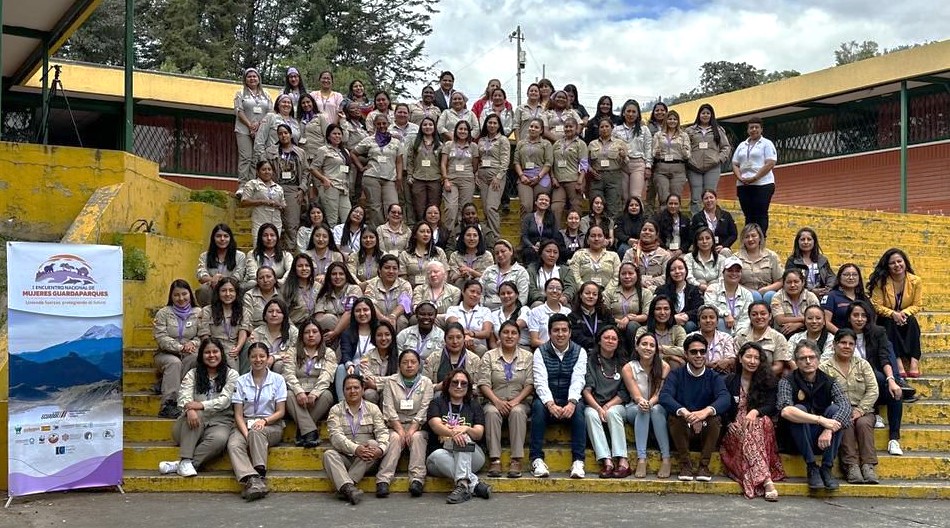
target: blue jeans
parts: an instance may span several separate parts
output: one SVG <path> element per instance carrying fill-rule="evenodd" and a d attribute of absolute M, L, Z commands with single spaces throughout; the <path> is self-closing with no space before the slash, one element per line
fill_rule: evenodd
<path fill-rule="evenodd" d="M 760 301 L 764 300 L 766 303 L 770 304 L 772 299 L 776 292 L 774 291 L 767 291 L 764 295 L 760 293 L 756 290 L 749 290 L 752 292 L 753 300 L 756 301 Z"/>
<path fill-rule="evenodd" d="M 626 420 L 634 426 L 636 448 L 639 459 L 647 459 L 647 444 L 650 425 L 652 424 L 662 458 L 666 459 L 670 458 L 670 442 L 667 421 L 667 413 L 665 408 L 659 404 L 652 406 L 649 412 L 642 411 L 636 403 L 630 403 L 626 405 Z"/>
<path fill-rule="evenodd" d="M 792 439 L 808 465 L 815 465 L 815 452 L 820 450 L 817 444 L 818 437 L 826 429 L 816 424 L 802 424 L 789 422 L 789 428 Z M 822 466 L 828 469 L 832 469 L 841 441 L 841 430 L 833 433 L 830 445 L 822 453 Z M 838 411 L 838 405 L 832 404 L 824 412 L 823 417 L 832 419 Z M 795 405 L 803 411 L 809 412 L 803 405 Z"/>
<path fill-rule="evenodd" d="M 903 403 L 901 399 L 894 399 L 888 391 L 888 385 L 884 373 L 874 370 L 879 390 L 879 397 L 875 405 L 883 405 L 887 407 L 889 436 L 889 440 L 899 440 L 902 421 L 903 407 Z M 892 367 L 895 373 L 897 372 L 896 367 Z"/>
<path fill-rule="evenodd" d="M 531 460 L 544 458 L 543 446 L 546 429 L 549 422 L 561 421 L 570 423 L 571 433 L 571 449 L 573 461 L 583 461 L 585 457 L 585 451 L 587 440 L 586 422 L 584 415 L 584 405 L 581 401 L 575 406 L 575 410 L 571 418 L 560 420 L 554 418 L 549 414 L 548 410 L 538 397 L 535 397 L 532 404 L 531 417 L 531 427 L 529 445 L 529 455 Z M 555 401 L 561 406 L 562 403 Z"/>

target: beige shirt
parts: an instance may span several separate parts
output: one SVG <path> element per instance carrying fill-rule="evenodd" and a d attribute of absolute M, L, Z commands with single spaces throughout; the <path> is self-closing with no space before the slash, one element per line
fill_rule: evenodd
<path fill-rule="evenodd" d="M 362 292 L 358 285 L 352 284 L 346 284 L 339 292 L 332 288 L 322 297 L 318 298 L 315 305 L 314 312 L 318 314 L 323 313 L 333 314 L 338 316 L 342 315 L 357 298 L 362 297 Z"/>
<path fill-rule="evenodd" d="M 635 134 L 635 129 L 622 123 L 615 126 L 612 133 L 613 137 L 620 139 L 627 145 L 627 154 L 629 159 L 640 159 L 644 160 L 646 168 L 652 167 L 653 156 L 652 153 L 652 139 L 653 135 L 647 125 L 640 125 L 639 134 Z"/>
<path fill-rule="evenodd" d="M 220 392 L 213 392 L 214 380 L 211 380 L 212 391 L 204 394 L 195 393 L 197 370 L 193 368 L 187 372 L 181 382 L 181 386 L 178 392 L 178 405 L 180 409 L 184 409 L 185 405 L 193 401 L 201 402 L 205 407 L 198 414 L 205 420 L 214 417 L 227 418 L 233 420 L 233 406 L 231 400 L 239 374 L 235 369 L 228 368 L 226 382 Z"/>
<path fill-rule="evenodd" d="M 847 375 L 840 369 L 834 357 L 824 360 L 820 363 L 819 368 L 838 383 L 847 396 L 852 406 L 860 410 L 865 414 L 873 413 L 875 409 L 875 404 L 879 396 L 879 389 L 873 369 L 868 361 L 854 354 L 851 359 Z"/>
<path fill-rule="evenodd" d="M 241 187 L 240 191 L 243 199 L 252 200 L 268 200 L 275 201 L 283 206 L 286 205 L 283 188 L 273 180 L 266 183 L 256 177 L 244 183 Z M 252 208 L 251 215 L 252 225 L 261 225 L 265 223 L 271 223 L 281 229 L 282 223 L 281 211 L 279 208 L 265 205 L 257 205 Z M 252 237 L 256 237 L 256 232 Z"/>
<path fill-rule="evenodd" d="M 552 136 L 559 140 L 564 137 L 564 123 L 569 117 L 575 120 L 579 129 L 577 133 L 581 133 L 581 119 L 578 113 L 574 110 L 569 108 L 562 111 L 558 111 L 552 108 L 543 112 L 542 118 L 545 124 L 544 132 L 548 136 Z"/>
<path fill-rule="evenodd" d="M 301 287 L 298 288 L 293 299 L 289 299 L 290 320 L 295 324 L 299 324 L 312 316 L 315 309 L 317 296 L 320 286 L 319 284 L 315 284 L 309 288 Z"/>
<path fill-rule="evenodd" d="M 737 349 L 747 342 L 754 341 L 761 345 L 769 359 L 770 363 L 777 361 L 782 361 L 787 362 L 793 360 L 792 353 L 788 346 L 787 340 L 781 333 L 770 327 L 768 327 L 762 337 L 758 339 L 754 339 L 752 327 L 746 327 L 735 332 L 735 342 Z"/>
<path fill-rule="evenodd" d="M 816 295 L 810 291 L 805 290 L 799 295 L 799 299 L 797 303 L 793 303 L 787 294 L 784 289 L 779 291 L 772 297 L 771 304 L 771 309 L 773 317 L 780 315 L 803 316 L 806 308 L 810 306 L 820 306 L 819 301 Z"/>
<path fill-rule="evenodd" d="M 240 331 L 244 331 L 250 334 L 252 330 L 250 314 L 247 307 L 244 307 L 241 319 L 237 325 L 230 324 L 230 317 L 223 317 L 221 324 L 214 324 L 210 305 L 202 308 L 199 314 L 199 321 L 198 334 L 199 338 L 203 339 L 209 336 L 219 340 L 228 348 L 233 348 L 237 343 Z M 229 350 L 224 350 L 223 353 L 227 354 Z"/>
<path fill-rule="evenodd" d="M 458 112 L 450 108 L 440 113 L 437 123 L 437 131 L 440 135 L 452 137 L 456 126 L 459 121 L 464 120 L 468 122 L 471 128 L 471 137 L 478 137 L 479 127 L 477 118 L 472 110 L 464 109 Z"/>
<path fill-rule="evenodd" d="M 406 164 L 408 176 L 415 180 L 424 181 L 438 181 L 441 177 L 441 170 L 440 166 L 443 144 L 426 146 L 423 140 L 419 145 L 418 149 L 415 148 L 415 144 L 406 145 L 407 151 L 407 164 Z"/>
<path fill-rule="evenodd" d="M 400 275 L 405 277 L 410 283 L 414 287 L 424 283 L 426 274 L 425 266 L 431 261 L 438 261 L 447 265 L 447 259 L 444 251 L 440 248 L 436 247 L 434 257 L 425 256 L 421 257 L 413 251 L 408 251 L 404 250 L 399 253 Z"/>
<path fill-rule="evenodd" d="M 620 171 L 622 166 L 625 162 L 627 149 L 626 144 L 622 141 L 616 138 L 611 138 L 605 144 L 599 139 L 594 139 L 588 146 L 590 165 L 591 168 L 599 172 L 615 172 Z"/>
<path fill-rule="evenodd" d="M 510 400 L 519 395 L 526 386 L 533 386 L 534 382 L 533 367 L 533 354 L 522 348 L 517 348 L 513 361 L 513 376 L 508 380 L 505 371 L 505 362 L 500 348 L 495 348 L 485 353 L 481 360 L 475 379 L 477 387 L 488 386 L 497 397 L 503 400 Z"/>
<path fill-rule="evenodd" d="M 240 282 L 244 279 L 246 266 L 246 255 L 242 252 L 236 250 L 235 257 L 235 266 L 233 270 L 228 270 L 224 262 L 217 261 L 217 268 L 208 268 L 207 263 L 207 252 L 206 251 L 199 254 L 196 276 L 199 280 L 203 278 L 209 278 L 214 275 L 219 274 L 223 277 L 233 277 Z"/>
<path fill-rule="evenodd" d="M 691 151 L 689 138 L 687 134 L 680 129 L 674 136 L 668 136 L 662 131 L 657 132 L 653 137 L 652 151 L 654 159 L 658 162 L 663 162 L 684 161 L 689 159 Z"/>
<path fill-rule="evenodd" d="M 424 117 L 428 117 L 432 119 L 437 123 L 441 112 L 440 108 L 434 104 L 426 106 L 420 101 L 419 101 L 410 105 L 410 122 L 419 125 Z"/>
<path fill-rule="evenodd" d="M 331 349 L 326 347 L 323 359 L 307 358 L 301 365 L 297 365 L 295 361 L 284 363 L 286 369 L 294 374 L 293 378 L 285 377 L 288 386 L 288 390 L 296 394 L 304 393 L 308 394 L 313 393 L 318 395 L 331 389 L 338 364 L 338 355 Z"/>
<path fill-rule="evenodd" d="M 517 132 L 517 138 L 519 143 L 525 141 L 528 136 L 528 127 L 532 119 L 538 118 L 544 120 L 544 110 L 540 104 L 534 107 L 529 106 L 527 103 L 522 105 L 514 110 L 514 126 Z"/>
<path fill-rule="evenodd" d="M 654 296 L 647 287 L 642 287 L 642 303 L 635 290 L 628 295 L 623 292 L 618 285 L 618 287 L 607 292 L 606 301 L 609 305 L 612 315 L 618 320 L 628 315 L 642 315 L 648 313 L 650 304 Z"/>
<path fill-rule="evenodd" d="M 740 280 L 740 284 L 754 291 L 781 280 L 783 269 L 780 263 L 778 255 L 773 251 L 769 249 L 762 249 L 758 258 L 752 260 L 743 246 L 736 255 L 742 262 L 742 275 Z"/>
<path fill-rule="evenodd" d="M 371 279 L 378 276 L 378 262 L 369 254 L 363 263 L 359 263 L 359 255 L 356 251 L 346 256 L 346 264 L 348 269 L 353 276 L 360 284 L 364 284 Z"/>
<path fill-rule="evenodd" d="M 447 158 L 447 168 L 446 175 L 447 179 L 452 180 L 459 178 L 473 178 L 475 169 L 475 159 L 478 155 L 478 145 L 474 142 L 470 142 L 467 146 L 457 147 L 455 141 L 448 141 L 443 146 L 441 152 L 442 156 Z"/>
<path fill-rule="evenodd" d="M 414 288 L 412 296 L 412 306 L 415 307 L 424 301 L 432 302 L 435 306 L 438 314 L 445 314 L 450 307 L 458 304 L 460 298 L 461 292 L 458 288 L 450 284 L 446 283 L 443 287 L 441 294 L 437 296 L 434 295 L 428 284 L 423 284 Z"/>
<path fill-rule="evenodd" d="M 467 266 L 483 274 L 486 269 L 495 262 L 490 252 L 486 251 L 481 256 L 477 256 L 471 260 L 465 253 L 453 252 L 449 257 L 449 261 L 448 265 L 449 271 L 449 281 L 455 283 L 462 279 L 459 273 L 460 266 Z"/>
<path fill-rule="evenodd" d="M 516 149 L 514 162 L 521 166 L 522 170 L 539 169 L 546 167 L 551 168 L 554 162 L 553 145 L 542 138 L 538 140 L 533 142 L 525 139 L 519 142 Z"/>
<path fill-rule="evenodd" d="M 375 137 L 370 136 L 362 140 L 353 150 L 357 154 L 367 158 L 363 177 L 377 178 L 386 181 L 395 181 L 397 175 L 396 170 L 396 160 L 402 155 L 403 149 L 402 142 L 394 136 L 385 147 L 380 147 L 377 143 Z"/>
<path fill-rule="evenodd" d="M 500 180 L 504 178 L 508 169 L 510 161 L 510 145 L 507 138 L 497 133 L 496 138 L 490 139 L 486 136 L 478 139 L 479 160 L 478 174 L 480 178 L 487 179 L 493 178 Z"/>
<path fill-rule="evenodd" d="M 252 329 L 263 324 L 263 309 L 266 303 L 273 298 L 282 298 L 278 289 L 276 289 L 270 298 L 265 299 L 259 288 L 255 287 L 245 293 L 243 298 L 244 310 L 250 319 L 250 328 Z"/>
<path fill-rule="evenodd" d="M 443 352 L 438 352 L 430 355 L 426 358 L 423 374 L 434 383 L 439 383 L 438 374 L 441 364 L 446 354 Z M 476 375 L 480 366 L 481 361 L 479 357 L 471 351 L 463 350 L 464 364 L 463 368 L 469 375 L 472 380 L 477 380 Z M 452 371 L 451 364 L 449 370 Z"/>
<path fill-rule="evenodd" d="M 251 342 L 258 342 L 263 343 L 268 346 L 270 355 L 279 360 L 289 363 L 293 361 L 296 356 L 296 346 L 298 342 L 298 331 L 295 326 L 290 325 L 288 333 L 288 338 L 285 342 L 279 335 L 275 338 L 271 337 L 266 325 L 262 325 L 257 327 L 252 331 Z"/>
<path fill-rule="evenodd" d="M 179 355 L 185 343 L 190 342 L 194 344 L 196 348 L 200 343 L 198 337 L 200 308 L 195 307 L 191 308 L 190 315 L 186 318 L 179 331 L 179 319 L 171 306 L 163 306 L 156 314 L 153 320 L 153 334 L 160 352 L 169 353 Z"/>
<path fill-rule="evenodd" d="M 616 287 L 619 268 L 622 262 L 615 252 L 608 250 L 602 250 L 600 257 L 595 259 L 586 247 L 575 252 L 568 263 L 579 291 L 582 284 L 587 281 L 592 281 L 609 291 Z"/>
<path fill-rule="evenodd" d="M 312 157 L 310 168 L 317 170 L 330 181 L 331 187 L 340 191 L 345 195 L 348 194 L 349 189 L 350 175 L 350 168 L 346 161 L 342 152 L 338 149 L 328 145 L 324 145 L 317 148 Z M 315 186 L 320 188 L 320 184 L 313 180 Z"/>
<path fill-rule="evenodd" d="M 406 250 L 411 235 L 411 230 L 405 224 L 401 224 L 398 229 L 393 229 L 387 221 L 377 228 L 378 243 L 381 251 L 385 254 L 398 256 L 400 251 Z"/>
<path fill-rule="evenodd" d="M 388 314 L 392 314 L 400 303 L 405 302 L 411 302 L 412 294 L 412 289 L 410 284 L 405 279 L 397 278 L 391 287 L 387 289 L 384 285 L 381 278 L 377 277 L 368 281 L 364 289 L 364 295 L 373 301 L 374 306 L 377 311 Z"/>
<path fill-rule="evenodd" d="M 671 256 L 668 250 L 658 246 L 654 251 L 648 253 L 643 251 L 638 247 L 633 247 L 627 250 L 623 257 L 622 262 L 631 262 L 637 265 L 641 278 L 641 283 L 644 287 L 649 289 L 654 293 L 657 287 L 665 283 L 665 270 L 667 262 L 670 260 Z"/>
<path fill-rule="evenodd" d="M 588 148 L 580 138 L 576 137 L 571 142 L 564 139 L 559 139 L 553 146 L 553 173 L 558 182 L 563 183 L 577 182 L 580 177 L 580 161 L 588 159 Z"/>
<path fill-rule="evenodd" d="M 426 423 L 426 418 L 429 405 L 433 397 L 433 384 L 431 380 L 423 375 L 418 377 L 411 389 L 407 388 L 404 383 L 401 375 L 399 373 L 377 380 L 377 385 L 382 387 L 383 415 L 387 422 L 398 421 L 405 425 L 412 423 L 422 426 Z"/>
<path fill-rule="evenodd" d="M 331 408 L 328 415 L 327 424 L 331 445 L 337 451 L 348 456 L 353 456 L 357 448 L 371 440 L 375 440 L 383 453 L 387 450 L 389 442 L 389 431 L 387 427 L 381 409 L 373 403 L 363 400 L 361 404 L 361 410 L 353 414 L 345 401 L 338 403 Z"/>

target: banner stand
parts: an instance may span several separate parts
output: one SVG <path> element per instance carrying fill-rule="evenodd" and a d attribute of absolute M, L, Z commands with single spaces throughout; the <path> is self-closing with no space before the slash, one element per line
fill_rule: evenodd
<path fill-rule="evenodd" d="M 7 497 L 7 499 L 4 506 L 4 509 L 8 509 L 12 503 L 15 497 L 11 495 Z M 105 486 L 108 487 L 113 487 L 117 488 L 117 489 L 121 495 L 125 495 L 125 492 L 121 484 L 113 486 Z"/>

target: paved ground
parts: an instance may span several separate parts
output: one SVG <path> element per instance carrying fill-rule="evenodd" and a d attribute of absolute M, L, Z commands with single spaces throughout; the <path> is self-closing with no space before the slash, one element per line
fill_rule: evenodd
<path fill-rule="evenodd" d="M 352 507 L 334 499 L 327 494 L 275 494 L 255 503 L 247 504 L 234 494 L 127 494 L 96 492 L 73 492 L 18 499 L 6 510 L 0 511 L 0 527 L 84 527 L 237 528 L 302 527 L 309 526 L 420 527 L 503 526 L 511 524 L 517 528 L 571 526 L 587 527 L 650 526 L 682 527 L 701 526 L 780 526 L 800 528 L 824 526 L 864 528 L 950 526 L 950 501 L 887 499 L 844 499 L 829 500 L 789 497 L 775 504 L 732 496 L 689 495 L 567 494 L 498 494 L 490 501 L 475 499 L 463 505 L 445 505 L 443 494 L 428 494 L 420 499 L 411 499 L 405 494 L 395 494 L 386 501 L 367 495 L 361 505 Z"/>

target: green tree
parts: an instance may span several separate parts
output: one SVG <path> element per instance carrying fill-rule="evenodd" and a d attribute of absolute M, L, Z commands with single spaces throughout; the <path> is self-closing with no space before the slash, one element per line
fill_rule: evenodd
<path fill-rule="evenodd" d="M 838 49 L 834 51 L 836 66 L 848 64 L 880 55 L 878 43 L 872 40 L 866 40 L 860 43 L 853 41 L 841 43 Z"/>
<path fill-rule="evenodd" d="M 298 51 L 287 59 L 287 64 L 293 65 L 299 70 L 302 77 L 305 81 L 308 89 L 317 89 L 318 85 L 316 81 L 320 72 L 328 70 L 332 71 L 336 90 L 346 94 L 346 90 L 352 80 L 362 80 L 367 93 L 372 94 L 376 87 L 368 80 L 370 76 L 366 71 L 346 65 L 340 66 L 334 66 L 330 59 L 339 53 L 339 46 L 336 37 L 329 33 L 307 48 Z"/>
<path fill-rule="evenodd" d="M 125 61 L 125 0 L 104 0 L 89 18 L 66 42 L 55 55 L 60 58 L 114 66 L 123 66 Z M 154 23 L 155 8 L 158 0 L 135 0 L 134 39 L 136 68 L 151 69 L 158 67 L 163 59 L 154 35 Z"/>
<path fill-rule="evenodd" d="M 699 91 L 703 96 L 716 95 L 746 88 L 760 84 L 762 72 L 746 62 L 736 63 L 727 61 L 705 62 L 701 67 L 701 73 Z"/>

